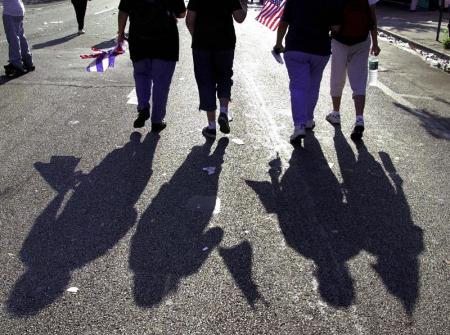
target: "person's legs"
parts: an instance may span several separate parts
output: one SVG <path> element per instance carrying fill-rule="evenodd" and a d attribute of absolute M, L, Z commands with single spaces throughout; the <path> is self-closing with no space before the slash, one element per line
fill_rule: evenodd
<path fill-rule="evenodd" d="M 232 78 L 233 72 L 234 50 L 227 50 L 225 51 L 219 51 L 214 53 L 214 67 L 215 77 L 217 85 L 217 95 L 219 99 L 220 103 L 220 114 L 218 120 L 220 127 L 221 132 L 226 133 L 230 133 L 228 111 L 228 106 L 231 99 L 231 88 L 233 84 Z"/>
<path fill-rule="evenodd" d="M 330 56 L 310 55 L 310 83 L 308 96 L 307 117 L 307 123 L 312 125 L 314 118 L 314 111 L 317 104 L 323 72 L 329 60 Z"/>
<path fill-rule="evenodd" d="M 8 15 L 3 15 L 3 21 L 5 33 L 8 42 L 9 48 L 9 63 L 16 68 L 23 71 L 23 66 L 21 58 L 20 41 L 18 34 L 20 20 L 16 17 Z"/>
<path fill-rule="evenodd" d="M 335 40 L 332 40 L 331 74 L 330 81 L 330 93 L 332 100 L 333 108 L 332 112 L 328 114 L 326 118 L 330 123 L 335 124 L 340 124 L 340 112 L 341 98 L 343 90 L 345 85 L 347 68 L 348 54 L 348 49 L 349 47 Z"/>
<path fill-rule="evenodd" d="M 353 140 L 361 138 L 364 130 L 364 121 L 363 116 L 365 104 L 368 73 L 368 60 L 371 42 L 370 37 L 367 40 L 351 47 L 349 60 L 348 71 L 349 80 L 353 93 L 356 118 L 355 126 L 351 136 Z"/>
<path fill-rule="evenodd" d="M 202 132 L 205 136 L 212 138 L 216 136 L 216 128 L 215 119 L 217 106 L 216 101 L 216 81 L 215 81 L 212 51 L 202 50 L 193 50 L 194 71 L 199 93 L 200 104 L 199 105 L 199 110 L 207 111 L 208 127 L 204 128 Z"/>
<path fill-rule="evenodd" d="M 149 103 L 151 95 L 152 77 L 152 59 L 144 59 L 133 63 L 136 92 L 138 103 L 137 110 L 139 114 L 134 124 L 134 127 L 139 128 L 144 126 L 146 121 L 150 116 L 150 110 L 149 112 L 150 105 Z"/>
<path fill-rule="evenodd" d="M 28 43 L 24 32 L 23 21 L 23 17 L 21 17 L 17 20 L 19 20 L 18 29 L 18 34 L 20 45 L 21 56 L 24 66 L 27 70 L 31 70 L 34 68 L 33 65 L 32 55 L 30 51 Z"/>
<path fill-rule="evenodd" d="M 87 1 L 89 0 L 72 0 L 72 4 L 73 4 L 75 10 L 78 27 L 79 32 L 83 31 L 84 27 L 84 23 L 85 15 L 87 7 Z"/>
<path fill-rule="evenodd" d="M 295 129 L 294 133 L 291 137 L 291 142 L 295 141 L 298 137 L 303 137 L 305 133 L 305 127 L 308 118 L 307 114 L 308 106 L 308 95 L 310 84 L 310 75 L 311 71 L 310 67 L 310 55 L 305 53 L 294 51 L 287 51 L 284 57 L 290 81 L 289 88 L 290 88 L 292 116 Z"/>
<path fill-rule="evenodd" d="M 169 61 L 157 59 L 153 59 L 152 64 L 152 77 L 153 81 L 152 98 L 152 112 L 151 119 L 152 123 L 162 123 L 166 114 L 166 109 L 168 97 L 169 92 L 172 79 L 176 64 L 176 61 Z"/>

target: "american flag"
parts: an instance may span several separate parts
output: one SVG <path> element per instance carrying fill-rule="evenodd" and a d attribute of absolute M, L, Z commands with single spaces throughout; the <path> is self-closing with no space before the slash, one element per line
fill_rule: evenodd
<path fill-rule="evenodd" d="M 84 59 L 95 58 L 93 62 L 86 67 L 86 72 L 105 72 L 109 68 L 113 68 L 115 63 L 115 58 L 119 55 L 125 53 L 125 45 L 117 45 L 113 48 L 108 50 L 103 50 L 92 48 L 92 54 L 80 55 L 80 58 Z"/>
<path fill-rule="evenodd" d="M 269 28 L 274 31 L 277 29 L 281 18 L 283 14 L 284 8 L 287 0 L 266 0 L 264 4 L 263 8 L 259 14 L 256 18 L 256 20 L 265 25 Z"/>

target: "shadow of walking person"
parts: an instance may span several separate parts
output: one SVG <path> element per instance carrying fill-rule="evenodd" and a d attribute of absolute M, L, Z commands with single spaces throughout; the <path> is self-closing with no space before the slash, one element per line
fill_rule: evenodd
<path fill-rule="evenodd" d="M 35 167 L 58 194 L 39 216 L 23 244 L 20 254 L 21 259 L 26 267 L 25 273 L 19 278 L 10 294 L 7 306 L 8 311 L 18 316 L 34 315 L 52 303 L 63 294 L 71 278 L 71 272 L 83 266 L 108 252 L 128 231 L 136 222 L 137 212 L 134 206 L 147 184 L 152 173 L 152 162 L 159 135 L 150 132 L 141 144 L 139 133 L 133 133 L 125 146 L 108 154 L 102 162 L 87 174 L 74 172 L 79 159 L 72 157 L 52 157 L 50 163 L 35 163 Z M 69 192 L 73 192 L 63 208 L 63 201 Z"/>
<path fill-rule="evenodd" d="M 297 148 L 293 151 L 287 170 L 282 175 L 282 164 L 279 158 L 271 161 L 269 173 L 272 182 L 263 182 L 247 181 L 248 185 L 257 193 L 268 212 L 277 214 L 280 227 L 288 245 L 303 256 L 313 260 L 316 266 L 315 275 L 317 279 L 319 293 L 326 302 L 335 307 L 349 307 L 354 299 L 354 291 L 353 282 L 345 262 L 359 252 L 360 248 L 357 241 L 344 239 L 345 235 L 338 235 L 337 232 L 341 231 L 345 223 L 346 210 L 342 200 L 341 186 L 332 171 L 323 153 L 319 143 L 313 133 L 305 139 L 305 149 Z"/>
<path fill-rule="evenodd" d="M 390 293 L 399 299 L 408 314 L 412 315 L 419 293 L 419 270 L 418 257 L 424 248 L 422 230 L 414 224 L 406 197 L 402 188 L 403 181 L 397 173 L 389 155 L 383 152 L 379 153 L 383 166 L 370 154 L 362 141 L 357 143 L 357 158 L 340 129 L 336 126 L 334 141 L 342 177 L 353 229 L 351 236 L 362 243 L 361 248 L 377 257 L 377 263 L 372 266 L 379 275 Z"/>
<path fill-rule="evenodd" d="M 136 232 L 132 239 L 129 265 L 134 274 L 134 296 L 137 305 L 146 308 L 150 308 L 160 303 L 167 295 L 176 292 L 182 279 L 197 272 L 217 245 L 221 242 L 223 235 L 223 230 L 217 227 L 206 230 L 211 219 L 220 204 L 221 200 L 217 199 L 218 183 L 228 138 L 221 138 L 213 154 L 209 156 L 212 144 L 209 140 L 204 146 L 195 146 L 168 183 L 164 184 L 140 219 Z M 208 176 L 202 169 L 206 167 L 216 167 L 215 172 Z"/>

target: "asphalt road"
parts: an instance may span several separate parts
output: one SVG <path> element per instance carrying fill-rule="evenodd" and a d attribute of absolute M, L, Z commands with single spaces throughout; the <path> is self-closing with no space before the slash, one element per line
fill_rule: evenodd
<path fill-rule="evenodd" d="M 334 128 L 323 119 L 331 106 L 328 91 L 330 68 L 326 68 L 316 115 L 316 130 L 305 140 L 304 149 L 293 149 L 288 142 L 291 126 L 287 75 L 285 67 L 275 62 L 270 53 L 276 35 L 253 19 L 257 12 L 252 8 L 245 23 L 237 27 L 238 42 L 235 59 L 231 132 L 229 137 L 219 136 L 215 143 L 206 143 L 200 132 L 207 118 L 197 111 L 198 95 L 193 73 L 189 36 L 184 22 L 180 20 L 181 57 L 174 76 L 168 105 L 167 128 L 158 136 L 145 129 L 134 132 L 135 106 L 126 103 L 133 88 L 132 67 L 128 55 L 118 57 L 116 67 L 102 74 L 84 72 L 88 61 L 78 58 L 93 46 L 111 47 L 116 30 L 117 1 L 89 1 L 85 35 L 77 37 L 74 12 L 69 2 L 29 6 L 25 24 L 37 71 L 13 80 L 0 79 L 0 334 L 395 334 L 449 334 L 450 325 L 449 175 L 450 125 L 449 75 L 427 67 L 418 57 L 382 42 L 380 85 L 369 88 L 364 142 L 356 146 L 349 137 L 354 119 L 350 91 L 346 87 L 342 127 Z M 0 59 L 7 60 L 7 47 L 3 32 L 0 36 Z M 217 168 L 211 176 L 202 169 L 207 167 Z"/>

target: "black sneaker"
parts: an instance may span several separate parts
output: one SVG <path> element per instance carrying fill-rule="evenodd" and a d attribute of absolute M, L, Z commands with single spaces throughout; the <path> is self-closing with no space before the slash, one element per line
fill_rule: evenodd
<path fill-rule="evenodd" d="M 364 130 L 364 124 L 359 122 L 355 123 L 355 126 L 352 133 L 351 134 L 351 139 L 354 141 L 358 141 L 362 139 Z"/>
<path fill-rule="evenodd" d="M 202 133 L 206 138 L 215 139 L 216 137 L 216 129 L 212 129 L 208 127 L 206 127 L 202 129 Z"/>
<path fill-rule="evenodd" d="M 138 117 L 134 122 L 134 128 L 140 128 L 144 127 L 145 123 L 145 121 L 149 119 L 150 115 L 149 109 L 145 109 L 141 110 L 138 110 Z"/>
<path fill-rule="evenodd" d="M 155 132 L 159 132 L 165 129 L 167 126 L 166 122 L 163 121 L 159 123 L 153 123 L 152 121 L 152 130 L 150 131 Z"/>
<path fill-rule="evenodd" d="M 219 117 L 218 118 L 218 122 L 220 127 L 220 131 L 225 134 L 229 134 L 230 132 L 230 130 L 228 116 L 226 113 L 220 113 Z"/>
<path fill-rule="evenodd" d="M 22 69 L 17 67 L 10 63 L 9 64 L 4 66 L 6 76 L 19 76 L 24 74 L 26 72 Z"/>

